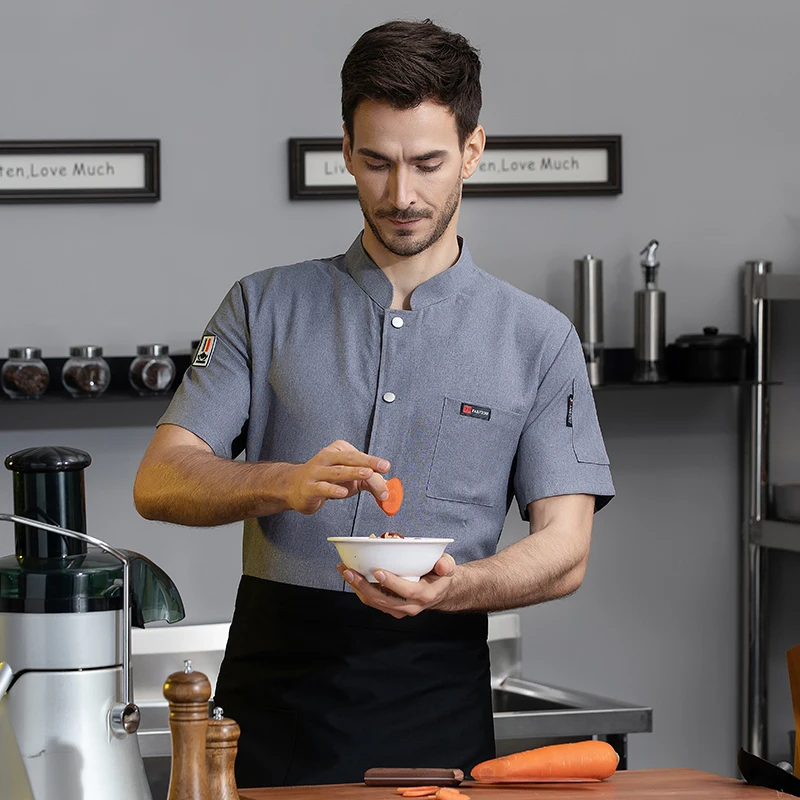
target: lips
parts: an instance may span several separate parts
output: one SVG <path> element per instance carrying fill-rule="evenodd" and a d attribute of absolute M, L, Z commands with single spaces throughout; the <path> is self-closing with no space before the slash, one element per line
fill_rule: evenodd
<path fill-rule="evenodd" d="M 424 219 L 423 217 L 406 220 L 400 220 L 392 218 L 387 218 L 390 223 L 394 225 L 402 227 L 405 226 L 410 226 Z"/>

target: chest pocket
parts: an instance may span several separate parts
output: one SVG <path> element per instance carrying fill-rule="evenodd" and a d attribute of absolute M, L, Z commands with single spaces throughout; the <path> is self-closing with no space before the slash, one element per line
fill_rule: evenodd
<path fill-rule="evenodd" d="M 508 478 L 512 461 L 516 451 L 524 420 L 523 414 L 492 407 L 487 420 L 485 412 L 487 408 L 476 405 L 462 413 L 462 402 L 445 397 L 426 489 L 427 497 L 491 507 L 506 502 Z"/>

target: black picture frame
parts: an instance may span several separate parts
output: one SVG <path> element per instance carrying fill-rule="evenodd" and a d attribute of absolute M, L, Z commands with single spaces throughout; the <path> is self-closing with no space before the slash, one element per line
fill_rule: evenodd
<path fill-rule="evenodd" d="M 605 150 L 607 155 L 606 180 L 557 182 L 536 181 L 464 183 L 463 196 L 515 197 L 546 196 L 617 195 L 622 193 L 622 135 L 548 136 L 488 136 L 484 158 L 494 150 L 533 151 L 544 153 L 561 150 L 574 151 Z M 289 196 L 291 200 L 336 199 L 355 198 L 357 194 L 355 185 L 310 185 L 306 182 L 306 153 L 330 153 L 332 157 L 338 157 L 342 148 L 342 139 L 335 137 L 289 138 Z"/>
<path fill-rule="evenodd" d="M 70 158 L 84 156 L 107 156 L 125 154 L 142 155 L 144 162 L 144 176 L 141 186 L 97 188 L 82 187 L 61 189 L 52 187 L 4 188 L 0 177 L 0 203 L 117 202 L 155 202 L 161 200 L 160 173 L 160 139 L 103 139 L 99 140 L 38 140 L 32 141 L 12 140 L 0 141 L 0 165 L 4 156 L 29 156 L 33 159 L 43 156 L 64 156 Z M 27 177 L 31 179 L 31 167 L 27 171 Z"/>

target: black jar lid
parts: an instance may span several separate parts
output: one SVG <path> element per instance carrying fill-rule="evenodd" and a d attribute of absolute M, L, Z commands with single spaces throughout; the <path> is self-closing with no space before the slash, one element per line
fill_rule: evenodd
<path fill-rule="evenodd" d="M 735 334 L 731 334 L 719 333 L 718 328 L 711 326 L 703 327 L 703 333 L 685 334 L 676 338 L 675 345 L 679 347 L 697 347 L 718 349 L 727 347 L 740 348 L 746 346 L 746 341 L 742 336 Z"/>
<path fill-rule="evenodd" d="M 24 473 L 42 473 L 75 471 L 87 468 L 91 463 L 91 456 L 86 452 L 72 448 L 57 446 L 42 446 L 18 451 L 8 456 L 5 460 L 5 467 L 13 472 Z"/>

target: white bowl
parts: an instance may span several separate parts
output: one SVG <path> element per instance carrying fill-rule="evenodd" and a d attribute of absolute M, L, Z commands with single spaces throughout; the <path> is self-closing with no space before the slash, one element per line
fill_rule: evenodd
<path fill-rule="evenodd" d="M 373 574 L 375 570 L 383 569 L 409 581 L 416 582 L 424 575 L 430 572 L 448 544 L 455 540 L 448 538 L 428 538 L 410 537 L 401 539 L 393 538 L 387 539 L 364 537 L 330 537 L 326 539 L 334 544 L 345 566 L 363 575 L 369 582 L 378 583 Z"/>

